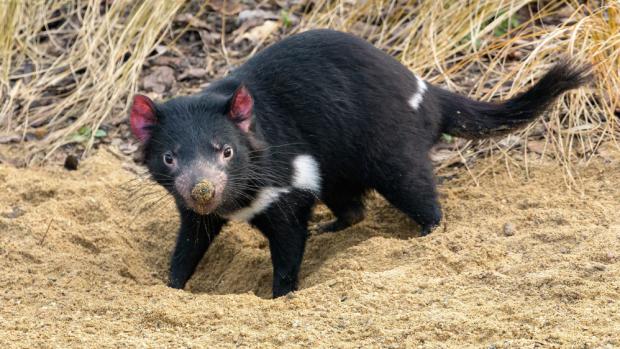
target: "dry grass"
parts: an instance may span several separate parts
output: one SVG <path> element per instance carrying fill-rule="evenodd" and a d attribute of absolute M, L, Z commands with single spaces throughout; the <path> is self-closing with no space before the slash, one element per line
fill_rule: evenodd
<path fill-rule="evenodd" d="M 103 3 L 99 0 L 81 1 L 52 1 L 18 1 L 0 1 L 0 12 L 5 16 L 0 20 L 7 26 L 0 37 L 1 55 L 3 60 L 0 81 L 2 100 L 0 119 L 0 126 L 8 131 L 18 130 L 24 137 L 31 128 L 45 128 L 38 132 L 42 139 L 27 144 L 25 151 L 27 155 L 37 155 L 33 160 L 40 160 L 71 140 L 71 136 L 81 127 L 86 125 L 96 131 L 104 119 L 115 117 L 116 106 L 127 104 L 127 96 L 134 91 L 145 59 L 161 39 L 161 34 L 184 1 L 113 1 Z M 60 26 L 53 25 L 62 21 Z"/>
<path fill-rule="evenodd" d="M 544 137 L 544 152 L 566 166 L 568 183 L 573 183 L 569 165 L 595 154 L 601 142 L 616 142 L 619 133 L 618 120 L 614 115 L 620 107 L 620 72 L 620 2 L 583 5 L 576 0 L 552 1 L 545 5 L 526 0 L 422 1 L 338 1 L 316 0 L 311 10 L 306 13 L 297 31 L 313 27 L 328 27 L 357 33 L 398 58 L 407 66 L 430 81 L 475 97 L 489 100 L 511 96 L 531 84 L 560 56 L 571 56 L 595 64 L 596 80 L 592 86 L 569 94 L 540 125 L 534 125 L 508 140 L 467 143 L 460 146 L 456 156 L 465 162 L 483 153 L 498 155 L 497 160 L 512 166 L 523 166 L 513 158 L 521 156 L 528 162 L 527 140 Z M 162 40 L 172 19 L 185 1 L 112 1 L 104 2 L 93 0 L 80 2 L 68 0 L 54 1 L 0 1 L 0 45 L 2 61 L 0 72 L 0 132 L 18 130 L 22 137 L 33 130 L 42 138 L 23 143 L 28 162 L 39 162 L 70 141 L 76 130 L 85 125 L 94 130 L 105 120 L 124 118 L 129 96 L 136 91 L 141 68 L 156 44 Z M 530 19 L 523 23 L 513 23 L 515 13 Z M 69 19 L 58 26 L 60 16 Z M 226 54 L 226 44 L 223 38 L 222 51 Z M 453 159 L 447 159 L 444 166 L 453 163 Z M 509 151 L 516 146 L 521 152 Z"/>

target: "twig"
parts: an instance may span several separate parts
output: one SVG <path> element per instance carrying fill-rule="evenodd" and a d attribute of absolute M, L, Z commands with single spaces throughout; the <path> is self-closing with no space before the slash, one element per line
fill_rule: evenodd
<path fill-rule="evenodd" d="M 39 245 L 41 245 L 43 244 L 50 229 L 52 223 L 54 219 L 52 218 L 48 224 L 47 228 L 44 234 L 39 243 Z"/>

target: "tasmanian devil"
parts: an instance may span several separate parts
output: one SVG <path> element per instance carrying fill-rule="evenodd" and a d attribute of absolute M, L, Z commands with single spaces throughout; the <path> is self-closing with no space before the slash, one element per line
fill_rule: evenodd
<path fill-rule="evenodd" d="M 421 235 L 427 235 L 442 219 L 428 151 L 442 133 L 473 139 L 496 135 L 525 125 L 546 109 L 563 92 L 577 87 L 587 80 L 587 69 L 568 63 L 557 64 L 526 92 L 501 103 L 475 101 L 424 82 L 393 58 L 361 39 L 349 34 L 328 30 L 313 30 L 292 36 L 264 49 L 226 77 L 211 84 L 200 94 L 175 98 L 157 105 L 142 94 L 134 97 L 130 118 L 132 133 L 144 144 L 145 160 L 151 176 L 174 196 L 180 214 L 181 226 L 171 261 L 169 287 L 183 288 L 216 235 L 229 220 L 248 221 L 268 238 L 273 268 L 273 296 L 278 297 L 296 289 L 297 280 L 308 232 L 308 221 L 316 201 L 320 200 L 335 214 L 336 220 L 320 226 L 321 231 L 338 231 L 361 221 L 364 216 L 364 196 L 372 188 L 421 226 Z"/>

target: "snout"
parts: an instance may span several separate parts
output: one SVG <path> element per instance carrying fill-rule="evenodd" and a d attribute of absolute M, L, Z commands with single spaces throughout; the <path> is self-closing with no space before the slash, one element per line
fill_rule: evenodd
<path fill-rule="evenodd" d="M 217 168 L 206 161 L 201 160 L 197 160 L 181 168 L 180 174 L 175 179 L 174 190 L 183 200 L 186 207 L 201 215 L 206 215 L 211 213 L 217 209 L 222 203 L 227 182 L 227 176 L 225 171 Z"/>
<path fill-rule="evenodd" d="M 205 179 L 196 184 L 193 188 L 191 192 L 191 197 L 197 204 L 202 205 L 208 205 L 211 201 L 215 195 L 215 186 L 209 180 Z"/>
<path fill-rule="evenodd" d="M 214 199 L 216 195 L 216 187 L 209 179 L 204 179 L 199 182 L 192 188 L 190 196 L 194 204 L 194 210 L 202 214 L 206 214 L 213 210 L 216 204 Z"/>

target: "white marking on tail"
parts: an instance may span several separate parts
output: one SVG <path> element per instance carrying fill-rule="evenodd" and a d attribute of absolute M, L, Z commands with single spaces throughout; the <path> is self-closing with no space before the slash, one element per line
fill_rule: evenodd
<path fill-rule="evenodd" d="M 233 212 L 225 217 L 233 220 L 242 221 L 250 221 L 254 216 L 268 208 L 273 203 L 279 199 L 280 195 L 287 193 L 291 190 L 285 187 L 284 188 L 276 187 L 265 187 L 260 190 L 255 198 L 249 206 L 243 208 Z"/>
<path fill-rule="evenodd" d="M 419 107 L 423 100 L 423 96 L 427 89 L 427 86 L 425 82 L 417 76 L 416 75 L 417 86 L 417 90 L 415 94 L 410 98 L 408 102 L 411 107 L 415 110 L 417 111 Z"/>
<path fill-rule="evenodd" d="M 315 192 L 320 192 L 321 180 L 318 162 L 310 155 L 298 155 L 293 161 L 293 171 L 292 187 L 300 189 L 309 190 Z"/>

